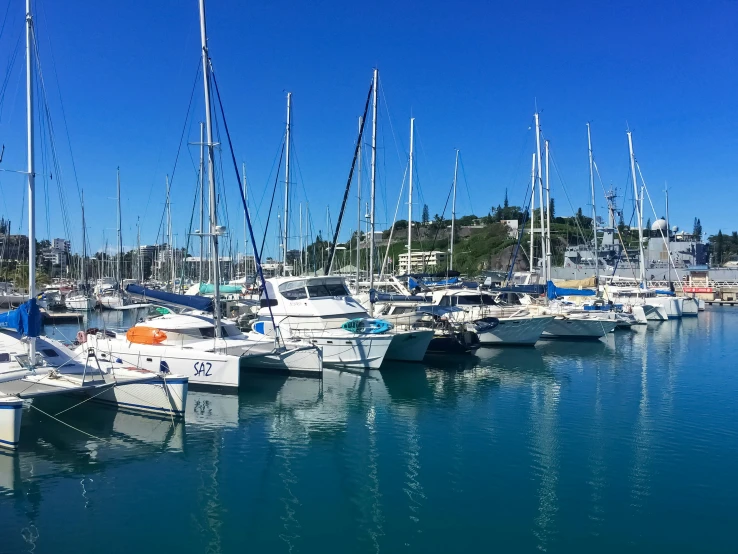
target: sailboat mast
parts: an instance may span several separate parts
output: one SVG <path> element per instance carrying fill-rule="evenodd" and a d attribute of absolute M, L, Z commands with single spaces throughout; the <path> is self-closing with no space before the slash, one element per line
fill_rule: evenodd
<path fill-rule="evenodd" d="M 81 194 L 82 222 L 82 238 L 83 246 L 82 253 L 81 276 L 82 285 L 86 285 L 86 224 L 85 219 L 84 196 L 84 192 L 82 189 Z"/>
<path fill-rule="evenodd" d="M 645 288 L 645 274 L 643 242 L 642 208 L 641 202 L 639 200 L 639 195 L 638 186 L 636 178 L 635 161 L 632 139 L 632 133 L 629 131 L 626 132 L 628 139 L 631 171 L 634 189 L 634 195 L 636 206 L 638 224 L 639 244 L 639 256 L 640 258 L 639 269 L 640 284 Z"/>
<path fill-rule="evenodd" d="M 599 253 L 597 231 L 597 223 L 595 197 L 594 177 L 593 168 L 593 154 L 591 140 L 591 134 L 590 123 L 586 124 L 587 128 L 589 163 L 589 170 L 591 194 L 593 225 L 594 247 L 595 273 L 595 284 L 599 284 Z"/>
<path fill-rule="evenodd" d="M 453 184 L 452 214 L 451 230 L 450 245 L 450 262 L 449 266 L 452 271 L 453 269 L 454 245 L 455 231 L 455 214 L 456 200 L 457 178 L 458 167 L 459 151 L 460 150 L 456 149 L 455 158 L 455 164 Z"/>
<path fill-rule="evenodd" d="M 411 273 L 412 251 L 412 211 L 413 189 L 413 184 L 414 148 L 414 118 L 410 118 L 410 140 L 409 163 L 409 181 L 408 204 L 408 232 L 407 241 L 408 263 L 407 273 Z"/>
<path fill-rule="evenodd" d="M 546 252 L 547 274 L 547 279 L 551 281 L 551 264 L 552 260 L 551 241 L 551 225 L 550 218 L 551 202 L 550 198 L 549 159 L 549 141 L 545 139 L 545 167 L 546 181 L 545 185 L 546 191 Z"/>
<path fill-rule="evenodd" d="M 290 165 L 290 148 L 291 126 L 291 92 L 287 92 L 287 117 L 286 128 L 285 151 L 285 193 L 284 216 L 283 249 L 283 266 L 282 273 L 286 276 L 287 268 L 288 241 L 289 219 L 289 199 Z"/>
<path fill-rule="evenodd" d="M 27 162 L 29 214 L 29 234 L 28 241 L 29 263 L 29 300 L 36 299 L 36 252 L 35 229 L 35 169 L 34 164 L 33 91 L 33 52 L 32 45 L 33 21 L 31 11 L 31 0 L 26 0 L 26 80 L 27 136 Z M 31 366 L 35 366 L 36 354 L 35 337 L 29 337 L 29 359 Z"/>
<path fill-rule="evenodd" d="M 534 270 L 534 259 L 535 223 L 534 213 L 535 205 L 535 173 L 536 155 L 534 152 L 532 155 L 531 180 L 531 192 L 530 215 L 530 250 L 529 259 L 531 278 L 532 280 L 532 274 Z"/>
<path fill-rule="evenodd" d="M 122 262 L 122 248 L 121 225 L 121 204 L 120 181 L 120 172 L 118 166 L 117 171 L 117 238 L 118 242 L 117 247 L 118 251 L 117 262 L 117 276 L 116 276 L 119 288 L 122 280 L 121 264 Z"/>
<path fill-rule="evenodd" d="M 377 95 L 378 81 L 378 70 L 374 68 L 373 83 L 373 100 L 372 113 L 373 117 L 372 128 L 372 146 L 371 167 L 370 222 L 369 253 L 369 287 L 371 290 L 374 286 L 374 240 L 375 218 L 375 199 L 376 177 L 377 119 L 377 107 L 378 99 Z M 370 303 L 370 315 L 373 315 L 373 307 Z"/>
<path fill-rule="evenodd" d="M 244 286 L 246 283 L 247 267 L 248 247 L 249 239 L 248 241 L 247 218 L 247 213 L 244 209 Z M 245 163 L 242 163 L 242 185 L 244 198 L 248 207 L 248 195 L 246 173 L 245 167 Z"/>
<path fill-rule="evenodd" d="M 541 133 L 540 128 L 540 120 L 539 115 L 536 111 L 535 116 L 536 136 L 537 170 L 537 175 L 539 195 L 540 211 L 541 241 L 541 254 L 542 266 L 544 277 L 544 281 L 548 281 L 549 277 L 547 273 L 547 268 L 546 264 L 547 256 L 545 240 L 545 229 L 544 211 L 543 194 L 541 150 L 540 137 Z"/>
<path fill-rule="evenodd" d="M 357 183 L 357 213 L 356 264 L 356 294 L 359 294 L 361 250 L 361 230 L 362 226 L 361 207 L 361 200 L 362 198 L 361 191 L 362 165 L 363 151 L 361 143 L 359 146 L 358 170 Z M 360 135 L 363 121 L 363 117 L 359 116 L 358 126 L 359 128 Z"/>
<path fill-rule="evenodd" d="M 216 195 L 214 177 L 214 161 L 210 90 L 210 70 L 205 17 L 205 0 L 199 0 L 200 12 L 200 22 L 202 57 L 207 140 L 208 158 L 209 204 L 210 212 L 210 230 L 213 258 L 214 308 L 215 330 L 216 339 L 221 337 L 220 312 L 220 282 L 217 214 Z"/>
<path fill-rule="evenodd" d="M 204 276 L 204 218 L 204 145 L 204 123 L 200 121 L 200 153 L 199 176 L 200 202 L 200 227 L 199 225 L 200 234 L 199 238 L 200 242 L 199 254 L 200 258 L 199 263 L 199 282 L 202 283 Z"/>
<path fill-rule="evenodd" d="M 670 230 L 669 207 L 668 186 L 665 182 L 665 189 L 664 189 L 666 205 L 666 211 L 667 231 L 666 235 L 668 256 L 671 257 L 670 244 Z M 672 284 L 671 275 L 671 266 L 667 264 L 668 270 L 668 277 L 669 289 L 671 289 L 671 282 Z"/>

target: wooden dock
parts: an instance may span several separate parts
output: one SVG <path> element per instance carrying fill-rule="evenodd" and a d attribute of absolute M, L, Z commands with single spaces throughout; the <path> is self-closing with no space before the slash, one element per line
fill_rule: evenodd
<path fill-rule="evenodd" d="M 718 299 L 714 300 L 705 300 L 705 304 L 709 305 L 728 306 L 738 306 L 738 300 L 723 300 Z"/>

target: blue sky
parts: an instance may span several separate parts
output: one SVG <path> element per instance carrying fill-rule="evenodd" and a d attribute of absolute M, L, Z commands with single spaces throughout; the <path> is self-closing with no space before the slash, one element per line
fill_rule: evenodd
<path fill-rule="evenodd" d="M 293 92 L 294 189 L 292 225 L 297 226 L 297 204 L 309 202 L 315 230 L 325 230 L 326 205 L 335 223 L 350 164 L 357 125 L 374 67 L 381 69 L 377 219 L 383 226 L 391 222 L 406 161 L 410 116 L 416 117 L 418 191 L 416 219 L 426 202 L 432 214 L 442 212 L 453 174 L 454 147 L 461 149 L 466 181 L 461 180 L 457 213 L 483 214 L 502 201 L 507 187 L 511 203 L 522 204 L 534 141 L 530 127 L 536 101 L 561 177 L 552 173 L 552 192 L 560 216 L 579 208 L 589 211 L 586 122 L 591 121 L 595 156 L 606 186 L 628 187 L 626 124 L 633 130 L 636 154 L 660 216 L 663 211 L 663 182 L 669 182 L 672 223 L 690 229 L 694 216 L 700 217 L 706 232 L 736 229 L 733 196 L 738 184 L 734 167 L 738 46 L 734 33 L 738 4 L 732 1 L 690 2 L 545 3 L 403 2 L 352 3 L 340 2 L 285 3 L 212 0 L 207 4 L 210 46 L 239 162 L 246 162 L 258 231 L 264 225 L 285 118 L 285 92 Z M 64 3 L 39 0 L 35 3 L 37 32 L 68 207 L 67 218 L 60 214 L 56 179 L 49 183 L 48 218 L 43 183 L 39 188 L 39 236 L 62 236 L 67 220 L 76 246 L 80 244 L 80 208 L 66 134 L 68 129 L 79 184 L 85 191 L 90 242 L 94 250 L 115 241 L 115 169 L 120 165 L 123 187 L 124 244 L 134 244 L 136 218 L 140 218 L 144 244 L 155 241 L 163 208 L 165 174 L 172 172 L 200 55 L 197 0 L 132 1 L 113 3 L 80 1 Z M 9 14 L 0 41 L 0 67 L 6 75 L 17 43 L 21 49 L 9 74 L 0 115 L 0 136 L 6 151 L 0 168 L 19 169 L 25 165 L 22 31 L 23 1 L 0 2 L 0 17 Z M 172 187 L 174 223 L 178 246 L 184 243 L 194 198 L 196 146 L 182 151 Z M 0 213 L 18 225 L 24 184 L 20 175 L 0 172 Z M 234 242 L 243 243 L 242 217 L 229 160 L 224 150 L 225 199 Z M 195 142 L 202 114 L 202 84 L 198 81 L 184 139 Z M 356 200 L 353 192 L 343 236 L 356 226 Z M 268 235 L 269 253 L 276 256 L 274 232 Z M 605 205 L 599 188 L 598 211 Z M 64 103 L 65 125 L 57 91 Z"/>

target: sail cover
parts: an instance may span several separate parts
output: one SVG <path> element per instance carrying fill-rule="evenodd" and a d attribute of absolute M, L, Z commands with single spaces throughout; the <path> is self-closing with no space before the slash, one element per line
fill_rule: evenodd
<path fill-rule="evenodd" d="M 22 335 L 30 337 L 39 337 L 42 324 L 41 313 L 35 298 L 32 298 L 16 309 L 2 314 L 0 314 L 0 328 L 6 328 L 15 330 Z"/>
<path fill-rule="evenodd" d="M 555 286 L 552 281 L 547 281 L 547 298 L 552 299 L 563 296 L 594 296 L 596 291 L 589 289 L 584 289 L 562 288 Z"/>
<path fill-rule="evenodd" d="M 209 312 L 213 311 L 213 299 L 199 296 L 189 296 L 180 294 L 170 293 L 165 291 L 150 289 L 133 284 L 129 284 L 126 288 L 127 292 L 149 299 L 159 300 L 163 302 L 189 307 L 194 309 Z"/>

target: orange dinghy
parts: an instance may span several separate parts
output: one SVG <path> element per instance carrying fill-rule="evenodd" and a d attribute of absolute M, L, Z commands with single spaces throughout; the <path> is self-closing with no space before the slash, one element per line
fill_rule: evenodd
<path fill-rule="evenodd" d="M 132 343 L 150 345 L 161 344 L 167 337 L 166 333 L 158 329 L 149 327 L 139 326 L 131 327 L 126 334 L 127 340 Z"/>

